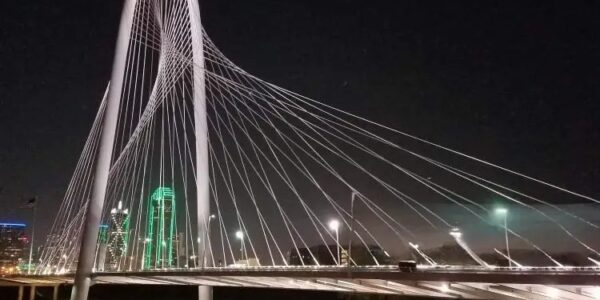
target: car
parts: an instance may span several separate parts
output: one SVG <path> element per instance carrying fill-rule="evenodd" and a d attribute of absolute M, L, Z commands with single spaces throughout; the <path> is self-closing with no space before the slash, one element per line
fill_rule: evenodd
<path fill-rule="evenodd" d="M 399 271 L 404 272 L 409 272 L 411 273 L 416 271 L 417 269 L 417 265 L 416 261 L 410 260 L 406 260 L 404 261 L 399 261 L 398 263 L 398 267 Z"/>

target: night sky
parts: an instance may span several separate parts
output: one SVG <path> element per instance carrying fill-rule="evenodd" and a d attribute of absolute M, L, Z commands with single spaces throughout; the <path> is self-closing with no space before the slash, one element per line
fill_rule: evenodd
<path fill-rule="evenodd" d="M 456 149 L 594 197 L 600 197 L 600 83 L 600 4 L 593 1 L 360 1 L 203 0 L 200 4 L 204 26 L 221 51 L 242 68 L 270 82 L 334 106 Z M 43 231 L 49 226 L 70 178 L 108 81 L 122 1 L 1 1 L 0 6 L 0 220 L 27 221 L 28 214 L 18 207 L 28 198 L 38 195 L 41 214 L 38 225 Z"/>

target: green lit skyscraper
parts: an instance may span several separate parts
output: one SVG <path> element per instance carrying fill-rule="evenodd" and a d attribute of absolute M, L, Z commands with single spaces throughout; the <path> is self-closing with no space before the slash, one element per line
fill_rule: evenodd
<path fill-rule="evenodd" d="M 167 268 L 174 266 L 174 253 L 175 221 L 175 195 L 173 190 L 168 187 L 158 187 L 152 194 L 150 198 L 150 202 L 148 206 L 146 240 L 144 252 L 144 269 Z"/>

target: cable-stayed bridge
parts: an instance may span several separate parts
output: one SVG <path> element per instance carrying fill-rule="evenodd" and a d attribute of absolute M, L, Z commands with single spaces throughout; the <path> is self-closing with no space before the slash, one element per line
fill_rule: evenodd
<path fill-rule="evenodd" d="M 1 280 L 9 284 L 74 284 L 73 299 L 85 299 L 90 283 L 157 284 L 190 284 L 200 286 L 200 298 L 211 299 L 211 286 L 251 286 L 493 299 L 599 299 L 599 222 L 594 216 L 599 200 L 449 148 L 344 111 L 261 80 L 233 63 L 217 48 L 201 25 L 197 1 L 125 0 L 111 79 L 41 256 L 32 275 Z M 558 246 L 583 253 L 588 266 L 579 266 L 553 253 Z M 451 258 L 425 249 L 445 242 L 457 246 L 446 250 L 463 258 L 455 264 Z M 575 202 L 587 209 L 577 210 L 560 204 Z M 397 263 L 409 259 L 419 261 L 416 270 L 409 262 Z M 513 249 L 528 250 L 526 259 Z M 487 251 L 495 253 L 494 259 L 480 254 Z"/>

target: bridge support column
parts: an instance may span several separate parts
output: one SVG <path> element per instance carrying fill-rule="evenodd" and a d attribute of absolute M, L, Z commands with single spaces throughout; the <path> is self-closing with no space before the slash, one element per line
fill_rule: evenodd
<path fill-rule="evenodd" d="M 201 300 L 212 300 L 213 298 L 213 291 L 212 287 L 208 286 L 199 286 L 199 290 L 198 299 Z"/>
<path fill-rule="evenodd" d="M 37 287 L 33 285 L 29 287 L 31 288 L 30 289 L 29 300 L 35 300 L 36 288 Z"/>
<path fill-rule="evenodd" d="M 18 287 L 18 295 L 17 299 L 19 300 L 23 300 L 24 290 L 24 285 L 23 287 L 22 285 Z"/>
<path fill-rule="evenodd" d="M 59 286 L 57 285 L 56 284 L 53 288 L 53 295 L 52 299 L 54 300 L 58 300 L 58 298 Z"/>
<path fill-rule="evenodd" d="M 88 295 L 93 267 L 103 204 L 105 199 L 106 190 L 113 152 L 114 140 L 119 110 L 121 94 L 126 64 L 130 36 L 135 10 L 136 0 L 125 0 L 119 30 L 115 51 L 110 84 L 106 96 L 106 108 L 103 119 L 97 161 L 96 160 L 94 179 L 91 197 L 87 208 L 81 241 L 81 245 L 76 273 L 71 298 L 73 300 L 86 300 Z"/>
<path fill-rule="evenodd" d="M 203 34 L 201 25 L 199 5 L 197 0 L 187 0 L 192 45 L 193 77 L 193 90 L 194 116 L 196 139 L 196 169 L 197 179 L 196 183 L 197 197 L 197 212 L 198 256 L 200 265 L 203 269 L 208 266 L 212 266 L 212 256 L 210 251 L 208 225 L 210 221 L 209 174 L 208 137 L 208 132 L 206 108 L 206 101 Z M 199 300 L 212 300 L 212 287 L 208 286 L 199 286 Z"/>

